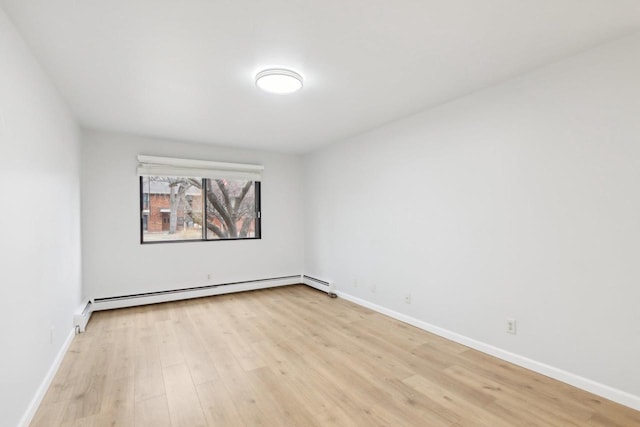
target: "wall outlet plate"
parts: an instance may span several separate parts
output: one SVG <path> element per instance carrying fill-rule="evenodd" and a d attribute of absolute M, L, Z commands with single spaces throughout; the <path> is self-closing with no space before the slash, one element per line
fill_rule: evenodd
<path fill-rule="evenodd" d="M 515 335 L 517 331 L 516 324 L 516 320 L 512 318 L 507 318 L 506 321 L 506 331 L 507 333 Z"/>

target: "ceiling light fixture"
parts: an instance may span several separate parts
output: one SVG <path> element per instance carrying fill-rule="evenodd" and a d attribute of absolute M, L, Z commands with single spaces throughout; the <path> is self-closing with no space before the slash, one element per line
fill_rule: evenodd
<path fill-rule="evenodd" d="M 278 94 L 287 94 L 295 92 L 299 90 L 303 87 L 303 79 L 301 75 L 293 71 L 285 69 L 269 69 L 259 72 L 256 76 L 256 85 L 261 89 L 267 92 Z"/>

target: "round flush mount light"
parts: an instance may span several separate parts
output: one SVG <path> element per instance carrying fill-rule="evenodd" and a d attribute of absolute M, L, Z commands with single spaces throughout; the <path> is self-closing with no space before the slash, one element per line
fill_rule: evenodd
<path fill-rule="evenodd" d="M 259 72 L 256 76 L 256 85 L 261 89 L 269 93 L 282 94 L 287 94 L 295 92 L 299 90 L 303 87 L 303 79 L 301 75 L 293 71 L 285 69 L 269 69 Z"/>

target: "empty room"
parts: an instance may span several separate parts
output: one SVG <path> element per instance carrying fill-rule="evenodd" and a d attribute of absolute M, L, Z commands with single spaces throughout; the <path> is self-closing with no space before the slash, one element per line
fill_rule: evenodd
<path fill-rule="evenodd" d="M 205 426 L 543 426 L 640 427 L 640 3 L 636 0 L 401 0 L 397 1 L 189 0 L 0 0 L 0 140 L 2 285 L 0 289 L 0 427 Z"/>

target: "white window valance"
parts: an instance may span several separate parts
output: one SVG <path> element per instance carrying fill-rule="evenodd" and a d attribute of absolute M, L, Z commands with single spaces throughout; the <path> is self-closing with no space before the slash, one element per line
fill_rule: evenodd
<path fill-rule="evenodd" d="M 261 181 L 261 173 L 264 169 L 263 165 L 233 163 L 188 159 L 162 157 L 142 155 L 138 155 L 138 163 L 137 172 L 139 176 L 178 176 L 189 177 L 237 179 L 257 181 Z"/>

